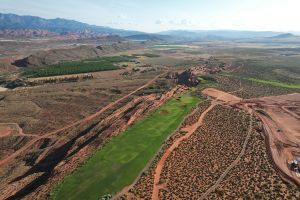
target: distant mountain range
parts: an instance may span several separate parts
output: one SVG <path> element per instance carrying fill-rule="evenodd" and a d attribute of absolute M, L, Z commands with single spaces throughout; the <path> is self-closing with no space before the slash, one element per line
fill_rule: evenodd
<path fill-rule="evenodd" d="M 292 34 L 282 32 L 262 31 L 247 31 L 225 30 L 173 30 L 161 32 L 154 34 L 130 30 L 116 29 L 108 27 L 92 25 L 72 20 L 58 18 L 54 19 L 46 19 L 34 16 L 21 16 L 14 14 L 0 14 L 0 37 L 4 37 L 6 36 L 14 38 L 19 36 L 24 37 L 53 37 L 66 36 L 70 38 L 86 38 L 113 35 L 124 37 L 129 40 L 146 41 L 166 41 L 199 40 L 222 40 L 243 39 L 266 38 L 278 38 L 276 39 L 291 37 Z"/>
<path fill-rule="evenodd" d="M 115 29 L 108 27 L 99 26 L 91 25 L 77 21 L 58 18 L 54 19 L 46 19 L 34 16 L 21 16 L 14 14 L 0 14 L 0 30 L 9 29 L 22 29 L 29 30 L 27 29 L 38 30 L 44 30 L 55 33 L 64 34 L 71 32 L 89 32 L 94 34 L 96 33 L 104 35 L 113 35 L 126 36 L 138 34 L 142 32 L 136 31 L 132 31 L 120 29 Z"/>
<path fill-rule="evenodd" d="M 234 39 L 242 39 L 257 38 L 270 37 L 274 37 L 285 33 L 281 32 L 263 31 L 247 31 L 227 30 L 197 30 L 193 31 L 181 30 L 170 30 L 172 31 L 167 31 L 161 32 L 158 34 L 174 36 L 190 39 L 196 39 L 213 40 Z"/>
<path fill-rule="evenodd" d="M 284 33 L 282 34 L 271 37 L 274 39 L 282 39 L 293 38 L 297 38 L 298 37 L 298 38 L 300 37 L 293 34 L 289 33 Z"/>

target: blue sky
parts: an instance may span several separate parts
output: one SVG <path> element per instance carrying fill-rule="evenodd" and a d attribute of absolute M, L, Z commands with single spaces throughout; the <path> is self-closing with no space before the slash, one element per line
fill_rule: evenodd
<path fill-rule="evenodd" d="M 47 18 L 54 18 L 58 17 L 77 20 L 91 24 L 119 28 L 137 30 L 151 32 L 174 29 L 225 29 L 248 30 L 298 31 L 300 31 L 300 0 L 198 0 L 61 0 L 57 1 L 53 0 L 0 0 L 0 12 L 5 13 L 13 13 L 23 15 L 32 15 Z"/>

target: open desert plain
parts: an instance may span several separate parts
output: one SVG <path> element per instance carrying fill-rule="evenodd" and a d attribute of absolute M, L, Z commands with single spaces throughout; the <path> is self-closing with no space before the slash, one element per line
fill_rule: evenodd
<path fill-rule="evenodd" d="M 296 33 L 264 31 L 169 31 L 150 33 L 98 26 L 60 18 L 54 19 L 0 13 L 0 200 L 38 199 L 65 200 L 127 200 L 193 199 L 197 200 L 234 199 L 300 199 L 300 37 Z M 157 21 L 156 26 L 162 26 L 165 21 Z M 118 20 L 125 20 L 126 16 L 119 16 Z M 170 23 L 175 26 L 177 22 Z"/>

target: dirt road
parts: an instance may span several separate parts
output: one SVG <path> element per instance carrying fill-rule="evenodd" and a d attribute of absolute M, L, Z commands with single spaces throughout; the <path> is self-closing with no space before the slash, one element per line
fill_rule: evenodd
<path fill-rule="evenodd" d="M 33 139 L 26 144 L 21 148 L 12 154 L 5 158 L 0 161 L 0 167 L 6 165 L 11 162 L 18 156 L 28 149 L 38 141 L 41 139 L 47 138 L 60 132 L 75 126 L 77 125 L 81 125 L 85 124 L 96 117 L 103 113 L 117 104 L 140 90 L 141 90 L 149 86 L 155 82 L 158 78 L 166 74 L 168 72 L 161 74 L 152 79 L 148 82 L 142 86 L 133 91 L 119 99 L 109 104 L 97 112 L 81 120 L 75 122 L 68 125 L 63 128 L 45 134 L 39 137 L 37 137 Z"/>
<path fill-rule="evenodd" d="M 161 172 L 165 163 L 166 160 L 173 151 L 179 146 L 181 142 L 188 138 L 201 126 L 202 126 L 204 119 L 207 113 L 212 109 L 218 104 L 216 101 L 213 101 L 210 106 L 210 107 L 205 110 L 201 115 L 198 120 L 195 124 L 186 126 L 187 127 L 182 128 L 182 131 L 187 132 L 185 135 L 177 139 L 165 152 L 158 163 L 156 168 L 155 171 L 154 178 L 154 182 L 152 196 L 152 200 L 159 200 L 159 190 L 165 187 L 165 185 L 164 184 L 160 184 L 160 180 Z"/>
<path fill-rule="evenodd" d="M 233 168 L 237 165 L 242 157 L 245 153 L 246 149 L 250 136 L 251 135 L 253 126 L 252 127 L 253 120 L 252 113 L 251 115 L 250 122 L 248 131 L 247 135 L 243 144 L 243 147 L 239 155 L 238 156 L 230 165 L 221 175 L 213 186 L 212 186 L 201 196 L 199 200 L 203 200 L 207 198 L 207 196 L 215 190 L 223 180 L 230 171 Z"/>

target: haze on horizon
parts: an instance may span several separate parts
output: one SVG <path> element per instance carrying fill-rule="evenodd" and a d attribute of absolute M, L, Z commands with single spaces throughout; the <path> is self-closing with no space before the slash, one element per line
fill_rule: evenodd
<path fill-rule="evenodd" d="M 241 1 L 231 0 L 212 0 L 208 1 L 200 0 L 153 0 L 149 1 L 143 0 L 65 0 L 56 1 L 46 0 L 41 1 L 35 0 L 1 0 L 0 12 L 5 13 L 12 13 L 20 15 L 31 15 L 46 18 L 62 18 L 71 19 L 95 25 L 149 32 L 157 32 L 167 30 L 177 30 L 181 29 L 188 30 L 245 30 L 268 31 L 295 31 L 300 32 L 300 23 L 297 22 L 300 17 L 299 6 L 300 8 L 300 1 L 296 0 L 245 0 Z"/>

